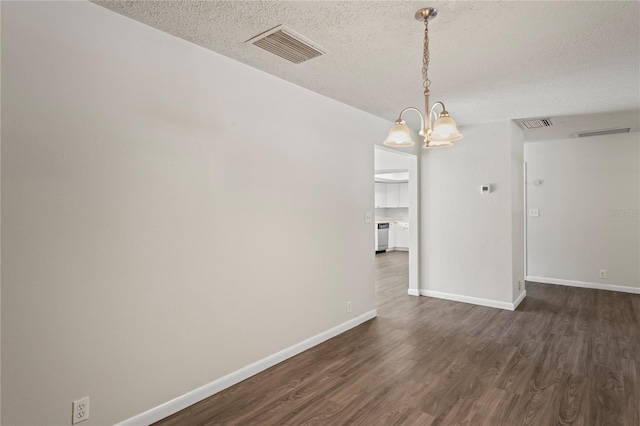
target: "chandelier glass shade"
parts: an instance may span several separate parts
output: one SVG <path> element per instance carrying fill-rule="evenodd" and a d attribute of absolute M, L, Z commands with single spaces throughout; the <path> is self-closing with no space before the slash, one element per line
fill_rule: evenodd
<path fill-rule="evenodd" d="M 387 138 L 384 142 L 385 145 L 400 147 L 406 147 L 414 145 L 410 130 L 406 125 L 404 121 L 398 120 L 392 127 Z"/>

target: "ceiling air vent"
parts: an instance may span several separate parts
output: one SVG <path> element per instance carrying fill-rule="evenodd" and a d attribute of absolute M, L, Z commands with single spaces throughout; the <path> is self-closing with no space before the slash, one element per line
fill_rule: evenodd
<path fill-rule="evenodd" d="M 293 63 L 298 64 L 317 57 L 326 54 L 326 50 L 308 40 L 287 27 L 280 25 L 249 40 L 247 42 L 276 55 Z"/>
<path fill-rule="evenodd" d="M 605 135 L 623 133 L 630 133 L 630 126 L 625 128 L 617 128 L 605 129 L 589 131 L 575 132 L 575 136 L 579 138 Z"/>
<path fill-rule="evenodd" d="M 551 127 L 553 124 L 550 118 L 546 118 L 544 119 L 533 119 L 521 120 L 520 122 L 521 126 L 525 129 L 530 129 L 547 127 Z"/>

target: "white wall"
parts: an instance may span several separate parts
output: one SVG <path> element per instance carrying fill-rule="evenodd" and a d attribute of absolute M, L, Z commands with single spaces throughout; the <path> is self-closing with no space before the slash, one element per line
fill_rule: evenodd
<path fill-rule="evenodd" d="M 640 133 L 634 133 L 561 140 L 525 144 L 525 157 L 528 172 L 527 193 L 528 209 L 540 209 L 540 218 L 529 217 L 527 223 L 527 276 L 640 288 L 640 219 L 637 214 L 640 206 Z M 600 269 L 607 269 L 607 279 L 600 279 L 598 273 Z M 543 184 L 536 186 L 531 183 L 536 180 L 542 180 Z"/>
<path fill-rule="evenodd" d="M 521 284 L 524 289 L 525 269 L 525 199 L 524 176 L 524 135 L 522 131 L 515 123 L 510 122 L 511 142 L 511 214 L 512 264 L 512 276 L 513 300 L 517 299 L 524 290 L 519 289 Z"/>
<path fill-rule="evenodd" d="M 404 149 L 405 153 L 401 151 L 401 148 L 381 147 L 376 146 L 374 149 L 374 167 L 375 171 L 402 170 L 408 170 L 409 166 L 409 158 L 410 151 Z M 396 149 L 402 152 L 394 152 Z"/>
<path fill-rule="evenodd" d="M 463 139 L 450 148 L 425 151 L 421 159 L 420 174 L 422 189 L 421 212 L 421 293 L 439 297 L 455 297 L 478 303 L 485 303 L 507 308 L 520 294 L 513 291 L 517 286 L 517 278 L 524 279 L 522 250 L 513 252 L 524 232 L 521 219 L 517 220 L 518 212 L 522 213 L 522 191 L 514 187 L 522 183 L 523 165 L 521 161 L 522 133 L 510 121 L 490 124 L 465 127 Z M 482 195 L 480 191 L 481 184 L 493 184 L 493 193 Z"/>
<path fill-rule="evenodd" d="M 408 214 L 409 226 L 409 287 L 408 294 L 415 296 L 419 295 L 421 263 L 421 259 L 422 251 L 420 242 L 421 226 L 421 210 L 420 206 L 421 194 L 420 160 L 421 156 L 415 155 L 410 158 L 409 165 L 409 174 L 410 178 L 408 183 L 409 203 L 409 210 Z"/>
<path fill-rule="evenodd" d="M 1 324 L 2 312 L 1 308 L 2 304 L 1 296 L 2 292 L 2 283 L 1 279 L 2 275 L 1 270 L 1 259 L 2 255 L 0 249 L 0 426 L 2 423 L 2 385 L 1 387 L 2 379 L 2 365 L 1 361 L 2 347 L 2 335 L 1 331 L 2 329 Z M 1 187 L 1 162 L 2 164 L 1 155 L 1 130 L 0 133 L 0 189 Z M 1 216 L 1 196 L 0 199 L 0 243 L 1 241 L 1 225 L 2 221 Z M 1 54 L 0 56 L 0 82 L 1 80 L 2 69 L 1 60 Z M 0 128 L 2 121 L 2 114 L 0 108 Z M 0 21 L 1 23 L 2 8 L 0 5 Z M 0 92 L 0 100 L 3 98 Z M 1 32 L 0 34 L 0 45 L 1 43 Z M 0 83 L 0 87 L 2 86 Z"/>
<path fill-rule="evenodd" d="M 2 2 L 2 420 L 7 424 L 69 424 L 72 399 L 91 396 L 91 418 L 83 425 L 111 424 L 147 410 L 273 353 L 374 309 L 374 262 L 372 225 L 364 223 L 364 212 L 373 208 L 373 143 L 383 139 L 392 124 L 116 14 L 94 4 L 82 2 Z M 346 300 L 352 300 L 353 314 L 346 313 Z"/>

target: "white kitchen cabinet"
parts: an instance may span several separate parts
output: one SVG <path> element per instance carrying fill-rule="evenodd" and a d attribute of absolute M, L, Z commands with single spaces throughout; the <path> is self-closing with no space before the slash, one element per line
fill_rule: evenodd
<path fill-rule="evenodd" d="M 397 233 L 397 225 L 395 222 L 391 222 L 389 228 L 389 236 L 388 249 L 393 249 L 396 247 Z"/>
<path fill-rule="evenodd" d="M 387 207 L 387 189 L 386 184 L 375 182 L 375 208 L 381 207 L 382 208 Z"/>
<path fill-rule="evenodd" d="M 408 183 L 400 183 L 402 184 L 398 184 L 399 188 L 399 207 L 404 207 L 409 208 L 409 204 Z"/>
<path fill-rule="evenodd" d="M 409 245 L 409 224 L 405 222 L 399 222 L 396 224 L 395 241 L 395 248 L 408 249 Z"/>
<path fill-rule="evenodd" d="M 400 207 L 400 184 L 386 184 L 386 190 L 387 194 L 386 207 L 395 208 Z"/>
<path fill-rule="evenodd" d="M 408 183 L 383 183 L 375 182 L 375 208 L 396 208 L 401 207 L 408 208 L 409 206 Z"/>

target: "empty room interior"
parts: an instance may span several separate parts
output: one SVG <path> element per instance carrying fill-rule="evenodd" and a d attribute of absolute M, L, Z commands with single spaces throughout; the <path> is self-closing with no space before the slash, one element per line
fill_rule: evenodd
<path fill-rule="evenodd" d="M 636 1 L 553 1 L 80 1 L 1 1 L 0 280 L 0 424 L 5 425 L 505 425 L 640 425 L 640 3 Z"/>

